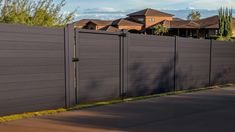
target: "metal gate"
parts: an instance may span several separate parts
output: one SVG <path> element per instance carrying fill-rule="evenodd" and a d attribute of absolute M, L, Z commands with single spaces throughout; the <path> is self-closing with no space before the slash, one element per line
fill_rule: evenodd
<path fill-rule="evenodd" d="M 120 74 L 121 66 L 120 68 L 121 59 L 120 52 L 121 44 L 121 40 L 120 33 L 111 33 L 99 31 L 99 32 L 95 31 L 81 30 L 75 30 L 76 42 L 75 50 L 76 58 L 73 60 L 77 61 L 76 66 L 75 64 L 76 70 L 76 95 L 77 103 L 83 102 L 98 101 L 106 100 L 110 99 L 119 98 L 121 90 L 120 89 L 120 81 L 121 72 Z"/>

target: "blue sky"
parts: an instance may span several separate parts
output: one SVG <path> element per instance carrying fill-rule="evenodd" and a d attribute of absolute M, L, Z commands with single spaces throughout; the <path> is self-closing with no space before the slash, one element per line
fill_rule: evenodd
<path fill-rule="evenodd" d="M 73 11 L 71 10 L 77 9 L 77 19 L 89 18 L 108 19 L 115 19 L 121 17 L 125 17 L 126 14 L 140 9 L 148 8 L 152 8 L 176 14 L 176 16 L 184 18 L 190 9 L 198 9 L 202 11 L 204 17 L 209 15 L 213 15 L 217 13 L 217 9 L 222 6 L 226 6 L 230 7 L 235 8 L 235 0 L 67 0 L 67 4 L 63 11 L 66 12 Z M 61 0 L 57 0 L 55 1 L 59 1 Z"/>

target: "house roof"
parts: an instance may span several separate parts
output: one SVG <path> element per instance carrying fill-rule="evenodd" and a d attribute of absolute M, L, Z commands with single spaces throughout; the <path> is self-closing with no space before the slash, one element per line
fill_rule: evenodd
<path fill-rule="evenodd" d="M 110 32 L 116 32 L 121 31 L 119 29 L 113 26 L 109 26 L 111 25 L 107 26 L 103 28 L 99 29 L 102 30 Z"/>
<path fill-rule="evenodd" d="M 200 24 L 196 23 L 197 22 L 183 20 L 181 21 L 174 21 L 164 20 L 160 22 L 152 26 L 152 27 L 157 25 L 160 24 L 161 24 L 168 28 L 173 28 L 182 29 L 180 28 L 184 29 L 188 29 L 186 28 L 191 29 L 196 29 L 200 28 Z"/>
<path fill-rule="evenodd" d="M 99 26 L 103 26 L 108 25 L 112 23 L 112 21 L 106 20 L 91 20 L 91 22 Z"/>
<path fill-rule="evenodd" d="M 113 21 L 112 25 L 119 26 L 142 26 L 144 25 L 133 21 L 132 21 L 122 18 L 120 19 L 116 19 L 118 20 Z"/>
<path fill-rule="evenodd" d="M 213 16 L 206 18 L 205 18 L 197 21 L 195 21 L 201 25 L 201 28 L 211 28 L 209 29 L 213 28 L 216 29 L 214 28 L 219 28 L 219 17 L 217 16 Z"/>
<path fill-rule="evenodd" d="M 77 26 L 85 26 L 86 24 L 90 22 L 93 23 L 98 26 L 104 26 L 109 25 L 113 22 L 112 21 L 106 20 L 90 19 L 83 19 L 74 23 L 76 27 Z"/>
<path fill-rule="evenodd" d="M 192 21 L 188 21 L 184 20 L 186 21 L 171 21 L 170 24 L 170 28 L 191 28 L 189 29 L 198 28 L 196 29 L 200 28 L 200 24 L 196 22 Z"/>
<path fill-rule="evenodd" d="M 84 19 L 74 22 L 74 25 L 77 26 L 82 26 L 82 27 L 86 25 L 90 20 L 91 19 Z"/>
<path fill-rule="evenodd" d="M 129 16 L 159 16 L 170 17 L 174 16 L 174 15 L 159 11 L 154 9 L 148 8 L 143 10 L 142 10 L 126 15 Z"/>
<path fill-rule="evenodd" d="M 185 21 L 183 19 L 176 17 L 175 18 L 174 16 L 173 21 Z"/>

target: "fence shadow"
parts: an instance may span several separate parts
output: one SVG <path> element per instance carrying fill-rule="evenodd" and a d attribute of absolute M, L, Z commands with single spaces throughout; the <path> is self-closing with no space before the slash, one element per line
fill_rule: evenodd
<path fill-rule="evenodd" d="M 216 72 L 212 71 L 212 76 L 211 85 L 225 84 L 229 83 L 229 81 L 227 77 L 228 75 L 231 71 L 231 67 L 227 68 L 225 68 L 218 72 Z"/>
<path fill-rule="evenodd" d="M 180 68 L 182 67 L 178 67 L 176 71 L 176 90 L 180 90 L 191 89 L 197 88 L 198 83 L 199 83 L 197 79 L 198 78 L 200 78 L 195 76 L 196 75 L 190 75 L 189 73 L 185 72 Z M 191 69 L 190 71 L 192 71 Z"/>
<path fill-rule="evenodd" d="M 136 62 L 131 65 L 130 64 L 129 73 L 129 83 L 128 96 L 138 96 L 151 94 L 162 93 L 172 91 L 174 90 L 174 58 L 172 58 L 166 63 L 159 63 L 159 64 L 161 68 L 156 67 L 156 69 L 154 68 L 149 68 L 148 65 L 145 64 L 140 62 Z"/>
<path fill-rule="evenodd" d="M 115 98 L 119 98 L 119 86 L 118 86 L 114 84 L 113 85 L 112 87 L 107 87 L 107 82 L 105 80 L 101 79 L 93 78 L 91 78 L 87 80 L 87 81 L 83 86 L 78 88 L 79 90 L 77 96 L 79 104 L 80 103 L 93 102 L 102 101 L 111 100 Z"/>

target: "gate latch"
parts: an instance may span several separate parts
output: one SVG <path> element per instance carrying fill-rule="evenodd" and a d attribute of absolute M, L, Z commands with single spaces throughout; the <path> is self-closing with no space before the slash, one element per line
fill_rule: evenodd
<path fill-rule="evenodd" d="M 79 60 L 79 58 L 72 58 L 73 63 L 74 62 L 78 62 Z"/>

